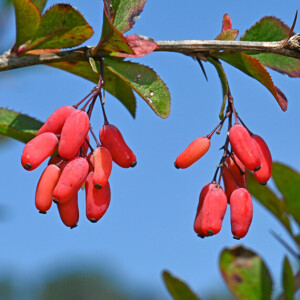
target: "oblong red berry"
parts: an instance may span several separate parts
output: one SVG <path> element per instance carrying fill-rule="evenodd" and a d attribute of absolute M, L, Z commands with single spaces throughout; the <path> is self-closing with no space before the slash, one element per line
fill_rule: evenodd
<path fill-rule="evenodd" d="M 235 163 L 229 155 L 225 160 L 225 164 L 226 164 L 223 168 L 222 172 L 222 176 L 224 184 L 224 187 L 228 202 L 229 203 L 232 192 L 236 189 L 240 187 L 246 188 L 246 169 L 245 167 L 235 155 L 233 157 L 235 161 Z M 242 170 L 244 174 L 241 173 Z"/>
<path fill-rule="evenodd" d="M 61 131 L 64 124 L 66 120 L 75 110 L 76 109 L 72 106 L 64 106 L 59 108 L 51 115 L 49 117 L 41 128 L 38 130 L 37 135 L 39 135 L 45 132 L 51 132 L 55 134 L 59 134 Z"/>
<path fill-rule="evenodd" d="M 77 192 L 67 203 L 61 204 L 60 203 L 57 205 L 60 217 L 62 221 L 66 226 L 71 228 L 71 229 L 76 227 L 79 219 L 79 218 L 78 197 Z"/>
<path fill-rule="evenodd" d="M 61 133 L 60 142 L 58 148 L 58 152 L 61 157 L 68 159 L 72 159 L 77 153 L 85 141 L 88 132 L 90 127 L 90 122 L 87 113 L 81 110 L 76 110 L 67 118 L 62 129 Z"/>
<path fill-rule="evenodd" d="M 251 196 L 249 192 L 244 188 L 239 188 L 234 190 L 230 198 L 231 223 L 231 230 L 233 235 L 235 239 L 243 238 L 247 233 L 251 224 L 253 215 L 253 206 Z"/>
<path fill-rule="evenodd" d="M 108 181 L 101 189 L 99 189 L 95 188 L 93 181 L 93 172 L 90 172 L 88 176 L 85 184 L 86 194 L 86 215 L 88 219 L 92 222 L 97 222 L 104 215 L 108 208 L 110 203 L 111 195 L 110 186 Z"/>
<path fill-rule="evenodd" d="M 178 168 L 187 168 L 198 160 L 209 150 L 210 146 L 210 141 L 211 140 L 206 137 L 199 137 L 192 142 L 177 158 L 175 162 L 175 167 Z"/>
<path fill-rule="evenodd" d="M 260 136 L 256 135 L 252 135 L 252 138 L 255 144 L 259 154 L 261 162 L 261 169 L 257 171 L 254 172 L 254 174 L 259 183 L 264 184 L 268 183 L 267 182 L 270 178 L 272 174 L 272 157 L 269 149 L 267 145 L 263 139 Z"/>
<path fill-rule="evenodd" d="M 58 181 L 61 174 L 61 170 L 58 166 L 54 164 L 51 164 L 46 167 L 40 178 L 36 189 L 35 200 L 35 204 L 37 209 L 42 213 L 46 213 L 50 208 L 52 204 L 53 196 L 53 191 Z"/>
<path fill-rule="evenodd" d="M 38 167 L 46 158 L 53 154 L 57 147 L 58 143 L 58 139 L 56 135 L 52 133 L 47 132 L 37 136 L 27 143 L 24 148 L 21 158 L 21 162 L 24 169 L 31 171 Z"/>
<path fill-rule="evenodd" d="M 85 158 L 80 157 L 76 157 L 68 162 L 64 168 L 56 186 L 53 192 L 53 200 L 58 203 L 63 204 L 69 201 L 78 191 L 81 187 L 85 181 L 87 177 L 89 169 L 89 165 Z"/>
<path fill-rule="evenodd" d="M 197 234 L 202 237 L 206 236 L 210 236 L 216 234 L 221 230 L 222 224 L 223 219 L 226 211 L 227 205 L 227 199 L 225 193 L 221 187 L 217 187 L 209 186 L 206 194 L 203 200 L 197 213 L 196 218 L 194 224 L 194 229 Z"/>
<path fill-rule="evenodd" d="M 255 145 L 249 133 L 245 127 L 239 124 L 234 124 L 236 125 L 232 126 L 229 132 L 229 139 L 232 149 L 235 154 L 240 160 L 245 167 L 249 170 L 259 170 L 261 163 L 259 155 Z"/>
<path fill-rule="evenodd" d="M 95 188 L 100 188 L 106 185 L 110 176 L 112 169 L 112 157 L 109 151 L 109 150 L 104 147 L 98 147 L 94 150 L 93 154 L 93 158 L 94 170 L 93 180 Z"/>
<path fill-rule="evenodd" d="M 117 127 L 111 124 L 107 124 L 102 126 L 99 133 L 100 140 L 103 146 L 108 149 L 111 154 L 113 161 L 120 166 L 124 168 L 134 167 L 137 163 L 135 154 L 128 146 L 125 141 L 121 133 Z"/>

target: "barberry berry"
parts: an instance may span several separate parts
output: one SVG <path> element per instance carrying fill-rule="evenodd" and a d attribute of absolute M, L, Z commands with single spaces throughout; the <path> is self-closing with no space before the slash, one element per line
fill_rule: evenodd
<path fill-rule="evenodd" d="M 247 233 L 251 224 L 253 215 L 253 206 L 251 196 L 249 192 L 244 188 L 238 188 L 232 192 L 230 199 L 231 224 L 231 230 L 233 235 L 235 239 L 243 238 Z"/>
<path fill-rule="evenodd" d="M 21 162 L 24 169 L 31 171 L 38 167 L 46 158 L 53 154 L 57 147 L 58 143 L 58 137 L 54 134 L 49 132 L 45 132 L 37 136 L 27 143 L 24 148 L 21 158 Z"/>
<path fill-rule="evenodd" d="M 58 166 L 54 164 L 51 164 L 46 167 L 39 180 L 36 190 L 35 199 L 35 203 L 36 207 L 40 212 L 41 213 L 46 213 L 50 208 L 52 204 L 53 196 L 53 191 L 58 181 L 61 174 L 61 170 Z"/>
<path fill-rule="evenodd" d="M 75 157 L 78 152 L 80 148 L 84 143 L 90 127 L 89 117 L 86 112 L 80 110 L 76 110 L 67 118 L 62 129 L 60 138 L 60 142 L 58 148 L 58 152 L 60 156 L 66 159 L 71 159 Z"/>
<path fill-rule="evenodd" d="M 229 132 L 229 139 L 232 149 L 234 153 L 248 170 L 256 171 L 260 169 L 261 163 L 257 148 L 252 139 L 249 133 L 245 127 L 239 124 L 234 124 L 236 125 L 232 126 Z"/>
<path fill-rule="evenodd" d="M 87 177 L 89 169 L 89 165 L 85 158 L 80 157 L 76 157 L 68 162 L 63 170 L 61 175 L 55 188 L 53 192 L 53 200 L 58 203 L 63 204 L 69 201 L 78 191 L 81 187 L 85 181 Z"/>
<path fill-rule="evenodd" d="M 258 151 L 261 162 L 261 168 L 257 171 L 254 172 L 254 174 L 259 183 L 264 184 L 268 183 L 267 182 L 270 178 L 272 174 L 272 157 L 269 149 L 267 145 L 263 139 L 260 136 L 256 135 L 252 135 L 252 139 L 254 142 Z"/>
<path fill-rule="evenodd" d="M 100 140 L 103 146 L 108 149 L 111 154 L 113 161 L 121 167 L 125 168 L 134 167 L 137 163 L 135 154 L 128 146 L 125 141 L 121 133 L 117 127 L 111 124 L 106 124 L 101 127 L 99 134 Z"/>
<path fill-rule="evenodd" d="M 59 108 L 51 115 L 50 116 L 39 130 L 38 129 L 37 135 L 39 135 L 45 132 L 51 132 L 55 134 L 60 134 L 61 131 L 66 120 L 75 110 L 76 109 L 72 106 L 64 106 Z"/>
<path fill-rule="evenodd" d="M 109 206 L 111 197 L 111 192 L 109 182 L 108 182 L 100 189 L 96 188 L 94 184 L 93 179 L 94 173 L 90 172 L 88 176 L 85 184 L 86 194 L 86 215 L 88 219 L 89 220 L 94 223 L 101 219 L 107 210 Z"/>
<path fill-rule="evenodd" d="M 177 158 L 175 162 L 175 167 L 178 168 L 187 168 L 198 160 L 209 150 L 210 146 L 210 139 L 206 137 L 199 137 L 192 142 Z"/>

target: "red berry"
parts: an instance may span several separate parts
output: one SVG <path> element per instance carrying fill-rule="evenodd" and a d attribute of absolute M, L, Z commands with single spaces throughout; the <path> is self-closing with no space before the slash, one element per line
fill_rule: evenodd
<path fill-rule="evenodd" d="M 209 186 L 206 194 L 203 200 L 204 201 L 199 203 L 200 207 L 197 213 L 196 218 L 194 224 L 194 229 L 197 234 L 202 237 L 206 236 L 210 236 L 218 233 L 221 229 L 222 225 L 222 221 L 224 217 L 226 211 L 227 205 L 227 199 L 225 193 L 221 187 L 217 187 Z M 201 199 L 201 193 L 200 196 Z"/>
<path fill-rule="evenodd" d="M 51 132 L 55 134 L 59 134 L 61 131 L 64 124 L 66 120 L 75 110 L 75 108 L 71 106 L 63 106 L 58 109 L 48 118 L 44 124 L 39 130 L 36 135 L 39 135 L 45 132 Z"/>
<path fill-rule="evenodd" d="M 78 191 L 81 187 L 85 181 L 87 177 L 89 169 L 89 165 L 85 158 L 80 157 L 76 157 L 68 162 L 63 170 L 58 182 L 53 192 L 53 197 L 54 201 L 58 203 L 63 204 L 69 201 Z"/>
<path fill-rule="evenodd" d="M 206 137 L 199 137 L 190 144 L 177 158 L 175 162 L 175 167 L 178 168 L 187 168 L 198 160 L 209 150 L 210 146 L 210 141 L 211 140 Z"/>
<path fill-rule="evenodd" d="M 249 192 L 244 188 L 239 188 L 234 190 L 230 198 L 231 223 L 231 230 L 233 235 L 235 239 L 243 238 L 247 233 L 251 224 L 252 219 L 253 215 L 253 208 L 251 196 Z"/>
<path fill-rule="evenodd" d="M 76 227 L 79 219 L 79 218 L 78 197 L 77 192 L 67 203 L 61 204 L 60 203 L 57 205 L 61 220 L 66 226 L 71 228 L 71 229 Z"/>
<path fill-rule="evenodd" d="M 94 172 L 93 179 L 94 184 L 95 188 L 100 188 L 106 185 L 110 176 L 112 169 L 112 158 L 110 152 L 104 147 L 99 147 L 94 150 L 93 155 Z"/>
<path fill-rule="evenodd" d="M 227 166 L 223 166 L 222 176 L 224 183 L 225 192 L 227 197 L 228 203 L 229 203 L 232 192 L 236 189 L 240 187 L 246 188 L 246 175 L 245 173 L 246 169 L 245 167 L 235 155 L 233 156 L 235 163 L 229 155 L 226 159 L 225 162 Z M 241 174 L 240 168 L 244 173 L 245 174 Z M 237 166 L 235 162 L 239 165 Z"/>
<path fill-rule="evenodd" d="M 99 189 L 95 188 L 93 181 L 93 177 L 94 173 L 90 172 L 88 176 L 85 184 L 86 194 L 86 215 L 88 219 L 92 222 L 96 222 L 104 215 L 108 208 L 110 203 L 111 195 L 110 186 L 108 181 L 101 189 Z"/>
<path fill-rule="evenodd" d="M 27 170 L 33 170 L 36 168 L 48 157 L 56 150 L 58 143 L 58 139 L 55 134 L 47 132 L 37 136 L 27 143 L 24 148 L 21 159 L 22 166 Z"/>
<path fill-rule="evenodd" d="M 124 168 L 134 167 L 136 164 L 136 157 L 132 150 L 128 146 L 124 140 L 122 135 L 116 126 L 108 124 L 101 127 L 99 135 L 100 139 L 103 146 L 108 149 L 111 154 L 113 161 L 120 166 Z"/>
<path fill-rule="evenodd" d="M 234 124 L 236 125 L 232 126 L 229 132 L 229 139 L 232 149 L 235 154 L 240 160 L 245 167 L 249 170 L 259 170 L 261 163 L 258 151 L 249 133 L 246 128 L 239 124 Z"/>
<path fill-rule="evenodd" d="M 67 118 L 62 129 L 61 133 L 60 142 L 58 148 L 58 152 L 60 156 L 67 159 L 71 159 L 76 156 L 77 153 L 85 141 L 87 135 L 90 127 L 89 118 L 85 111 L 80 110 L 76 110 Z"/>
<path fill-rule="evenodd" d="M 262 184 L 266 184 L 267 182 L 270 178 L 272 174 L 272 157 L 269 149 L 267 145 L 263 139 L 260 136 L 256 135 L 252 135 L 252 138 L 255 144 L 259 154 L 261 161 L 261 169 L 257 171 L 253 172 L 257 180 Z"/>
<path fill-rule="evenodd" d="M 36 191 L 35 200 L 35 204 L 37 209 L 42 213 L 46 213 L 50 208 L 52 204 L 53 196 L 53 191 L 58 181 L 61 174 L 61 169 L 57 166 L 55 164 L 51 164 L 46 167 L 39 180 Z"/>

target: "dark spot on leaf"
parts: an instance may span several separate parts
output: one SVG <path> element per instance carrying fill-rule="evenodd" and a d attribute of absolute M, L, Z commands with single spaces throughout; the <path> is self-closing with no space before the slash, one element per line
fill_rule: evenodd
<path fill-rule="evenodd" d="M 243 281 L 242 277 L 238 274 L 234 273 L 232 276 L 233 281 L 237 282 L 238 283 L 242 283 Z"/>

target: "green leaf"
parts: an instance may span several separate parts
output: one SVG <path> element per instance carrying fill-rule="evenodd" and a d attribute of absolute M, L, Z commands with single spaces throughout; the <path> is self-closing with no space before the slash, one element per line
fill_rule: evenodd
<path fill-rule="evenodd" d="M 219 117 L 222 120 L 224 117 L 224 111 L 228 96 L 229 92 L 229 88 L 227 78 L 224 70 L 221 64 L 218 60 L 215 59 L 210 57 L 206 57 L 207 60 L 212 64 L 213 64 L 216 69 L 220 79 L 222 87 L 223 95 L 222 105 L 220 110 Z"/>
<path fill-rule="evenodd" d="M 215 39 L 216 40 L 229 40 L 227 41 L 235 40 L 237 38 L 239 31 L 235 29 L 230 29 L 225 31 L 224 31 L 219 34 Z"/>
<path fill-rule="evenodd" d="M 16 42 L 13 49 L 18 49 L 19 46 L 29 41 L 33 38 L 39 27 L 41 20 L 41 16 L 38 7 L 29 0 L 12 0 L 14 7 L 16 18 Z"/>
<path fill-rule="evenodd" d="M 93 55 L 97 54 L 100 50 L 103 50 L 111 52 L 121 52 L 130 54 L 134 54 L 134 52 L 128 44 L 125 38 L 122 33 L 118 31 L 112 23 L 108 10 L 109 9 L 104 6 L 103 18 L 103 22 L 101 38 L 97 46 L 93 49 L 92 53 Z"/>
<path fill-rule="evenodd" d="M 37 6 L 40 11 L 40 13 L 42 13 L 45 6 L 47 2 L 47 0 L 31 0 L 31 2 L 32 2 Z"/>
<path fill-rule="evenodd" d="M 136 105 L 136 101 L 135 97 L 131 88 L 125 81 L 121 79 L 109 70 L 106 68 L 104 68 L 105 90 L 117 98 L 128 110 L 133 117 L 135 117 Z M 50 66 L 61 69 L 79 76 L 98 84 L 99 78 L 99 74 L 95 73 L 88 62 L 61 62 L 57 63 L 50 64 Z"/>
<path fill-rule="evenodd" d="M 115 59 L 105 58 L 105 64 L 107 68 L 117 76 L 129 84 L 146 102 L 153 110 L 157 115 L 163 118 L 168 117 L 170 110 L 170 97 L 169 90 L 159 76 L 150 68 L 140 64 L 134 63 L 127 61 L 119 61 Z"/>
<path fill-rule="evenodd" d="M 289 261 L 287 257 L 285 257 L 284 260 L 283 266 L 282 281 L 283 291 L 284 289 L 285 300 L 293 300 L 294 298 L 294 281 L 293 272 Z"/>
<path fill-rule="evenodd" d="M 163 279 L 168 290 L 174 300 L 200 300 L 200 299 L 197 295 L 192 292 L 188 285 L 183 282 L 169 273 L 168 271 L 164 271 L 163 274 Z"/>
<path fill-rule="evenodd" d="M 241 40 L 246 41 L 279 41 L 287 38 L 290 32 L 290 28 L 280 20 L 274 17 L 269 16 L 263 18 L 250 28 L 246 32 L 242 37 Z M 251 53 L 251 56 L 257 59 L 264 65 L 279 72 L 287 75 L 291 77 L 300 77 L 300 60 L 283 56 L 277 54 L 267 53 L 261 53 L 257 54 Z"/>
<path fill-rule="evenodd" d="M 17 112 L 3 108 L 0 108 L 0 134 L 16 139 L 22 142 L 26 143 L 30 140 L 35 137 L 38 130 L 43 124 L 43 123 L 35 119 Z"/>
<path fill-rule="evenodd" d="M 300 197 L 299 199 L 300 191 L 300 174 L 286 165 L 279 163 L 273 163 L 273 167 L 272 176 L 276 185 L 278 189 L 284 197 L 284 201 L 286 205 L 288 211 L 294 218 L 300 226 Z"/>
<path fill-rule="evenodd" d="M 247 171 L 247 188 L 252 195 L 266 208 L 282 223 L 287 230 L 291 233 L 290 223 L 288 218 L 286 215 L 286 208 L 284 202 L 279 199 L 267 186 L 259 184 L 253 174 Z M 273 165 L 273 173 L 274 171 L 274 163 Z"/>
<path fill-rule="evenodd" d="M 112 3 L 113 9 L 113 13 L 114 15 L 112 17 L 114 26 L 122 33 L 124 33 L 131 29 L 135 23 L 143 9 L 146 2 L 146 0 L 113 0 Z"/>
<path fill-rule="evenodd" d="M 31 43 L 28 47 L 29 50 L 34 49 L 40 49 L 67 48 L 77 46 L 81 44 L 88 39 L 93 35 L 93 31 L 89 24 L 86 21 L 79 11 L 78 11 L 69 4 L 58 4 L 53 6 L 48 10 L 45 13 L 42 17 L 42 20 L 39 28 L 34 38 Z"/>
<path fill-rule="evenodd" d="M 255 253 L 241 246 L 239 246 L 232 249 L 224 249 L 221 254 L 220 259 L 220 267 L 223 278 L 230 289 L 237 298 L 241 300 L 270 300 L 272 291 L 272 279 L 266 266 L 260 257 Z"/>
<path fill-rule="evenodd" d="M 235 67 L 243 72 L 249 76 L 257 80 L 265 86 L 271 93 L 275 98 L 283 111 L 286 111 L 287 107 L 287 100 L 284 94 L 274 85 L 271 77 L 267 71 L 264 67 L 259 61 L 252 57 L 243 53 L 218 52 L 213 53 L 217 58 L 221 59 Z"/>

